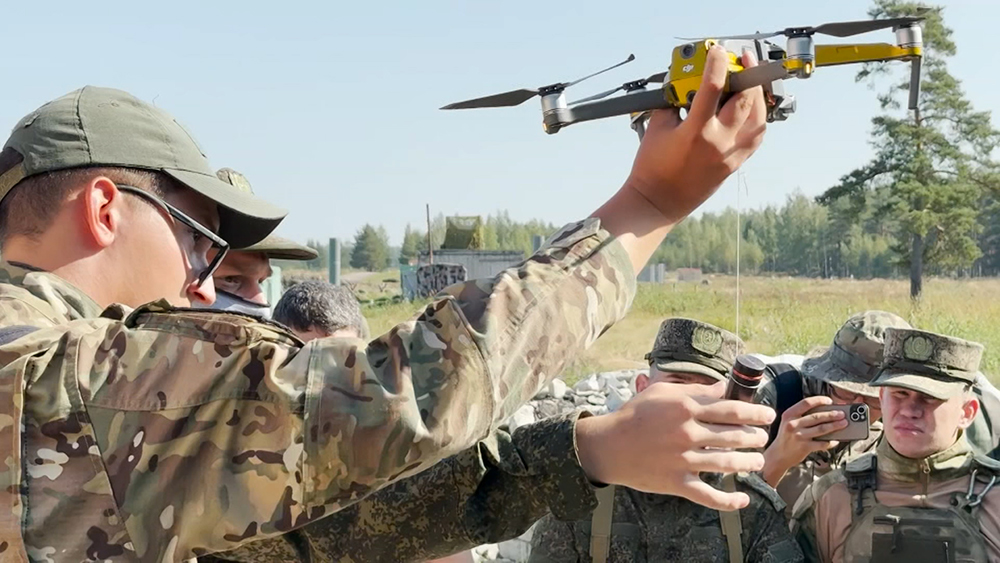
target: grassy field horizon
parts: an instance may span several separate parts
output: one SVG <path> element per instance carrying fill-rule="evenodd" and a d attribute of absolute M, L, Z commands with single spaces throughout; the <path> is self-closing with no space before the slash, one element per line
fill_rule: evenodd
<path fill-rule="evenodd" d="M 925 278 L 923 298 L 917 303 L 910 302 L 908 280 L 831 280 L 784 277 L 740 277 L 740 333 L 750 351 L 771 355 L 787 353 L 804 354 L 817 347 L 829 345 L 836 330 L 854 313 L 875 309 L 889 311 L 901 316 L 917 328 L 973 340 L 985 346 L 981 370 L 996 384 L 1000 378 L 1000 300 L 1000 278 L 979 278 L 963 280 Z M 734 276 L 708 276 L 709 284 L 667 282 L 663 284 L 641 283 L 629 314 L 570 364 L 560 377 L 571 382 L 593 372 L 645 367 L 642 358 L 649 349 L 662 319 L 678 316 L 698 319 L 732 331 L 736 330 L 736 280 Z M 364 308 L 374 335 L 380 334 L 398 322 L 411 318 L 427 301 Z"/>

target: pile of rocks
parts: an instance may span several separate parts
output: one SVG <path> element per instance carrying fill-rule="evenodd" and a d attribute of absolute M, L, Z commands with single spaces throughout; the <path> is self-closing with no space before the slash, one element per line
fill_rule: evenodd
<path fill-rule="evenodd" d="M 581 408 L 596 414 L 603 414 L 617 409 L 635 394 L 634 380 L 637 373 L 645 370 L 624 370 L 615 372 L 598 373 L 581 380 L 570 389 L 563 381 L 556 379 L 530 402 L 520 408 L 507 422 L 512 433 L 517 427 L 532 423 L 538 420 Z M 476 563 L 486 562 L 519 563 L 526 561 L 530 552 L 531 528 L 526 533 L 517 538 L 497 544 L 487 544 L 473 549 L 473 558 Z"/>

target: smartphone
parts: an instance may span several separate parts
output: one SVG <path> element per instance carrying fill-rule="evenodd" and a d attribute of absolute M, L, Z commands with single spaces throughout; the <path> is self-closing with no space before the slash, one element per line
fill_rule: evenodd
<path fill-rule="evenodd" d="M 819 441 L 851 441 L 867 439 L 870 431 L 869 415 L 870 411 L 869 407 L 863 403 L 853 403 L 846 405 L 827 405 L 818 407 L 808 412 L 813 413 L 831 411 L 843 411 L 848 422 L 848 427 L 813 439 Z"/>

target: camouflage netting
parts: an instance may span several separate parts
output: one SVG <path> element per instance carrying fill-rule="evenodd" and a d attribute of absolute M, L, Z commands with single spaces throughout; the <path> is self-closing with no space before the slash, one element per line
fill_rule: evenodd
<path fill-rule="evenodd" d="M 443 249 L 484 249 L 484 227 L 481 217 L 477 216 L 472 216 L 466 217 L 457 216 L 446 218 L 446 232 L 444 241 L 441 247 Z"/>

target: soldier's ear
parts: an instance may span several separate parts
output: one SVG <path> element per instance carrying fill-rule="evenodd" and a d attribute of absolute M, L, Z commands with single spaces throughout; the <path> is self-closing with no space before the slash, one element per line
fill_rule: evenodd
<path fill-rule="evenodd" d="M 959 423 L 960 428 L 965 429 L 969 427 L 976 417 L 980 409 L 980 403 L 973 393 L 970 391 L 964 395 L 963 413 Z"/>
<path fill-rule="evenodd" d="M 636 393 L 640 393 L 646 389 L 649 385 L 649 376 L 644 373 L 640 373 L 636 375 L 635 385 L 636 389 Z"/>

